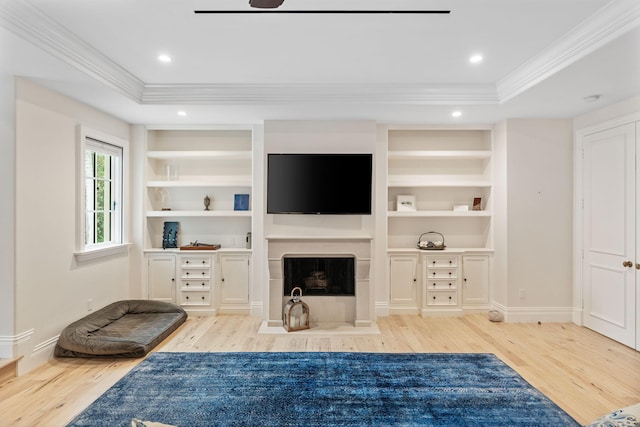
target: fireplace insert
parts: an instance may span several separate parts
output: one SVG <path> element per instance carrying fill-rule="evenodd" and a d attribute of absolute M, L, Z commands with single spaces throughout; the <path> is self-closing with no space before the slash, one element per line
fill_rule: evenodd
<path fill-rule="evenodd" d="M 325 296 L 355 296 L 355 258 L 351 257 L 284 257 L 284 291 L 283 296 L 289 296 L 293 288 L 300 287 L 303 291 L 304 296 L 320 295 Z"/>

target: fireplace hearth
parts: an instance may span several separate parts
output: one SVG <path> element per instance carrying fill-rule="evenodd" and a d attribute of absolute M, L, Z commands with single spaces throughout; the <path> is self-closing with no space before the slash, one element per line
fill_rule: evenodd
<path fill-rule="evenodd" d="M 325 296 L 355 296 L 355 259 L 351 257 L 284 257 L 284 277 L 283 296 L 290 295 L 292 290 L 296 287 L 301 287 L 304 296 L 320 295 Z"/>

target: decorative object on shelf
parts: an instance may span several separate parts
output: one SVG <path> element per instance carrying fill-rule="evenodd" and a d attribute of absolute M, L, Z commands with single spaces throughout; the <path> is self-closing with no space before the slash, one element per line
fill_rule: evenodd
<path fill-rule="evenodd" d="M 251 249 L 252 247 L 252 233 L 250 232 L 248 232 L 246 236 L 246 249 Z"/>
<path fill-rule="evenodd" d="M 415 196 L 411 195 L 397 195 L 397 204 L 396 211 L 416 211 L 416 200 Z"/>
<path fill-rule="evenodd" d="M 195 242 L 190 242 L 190 244 L 185 246 L 180 246 L 180 250 L 216 250 L 220 248 L 222 246 L 219 244 L 200 243 L 196 240 Z"/>
<path fill-rule="evenodd" d="M 166 206 L 168 198 L 168 194 L 165 188 L 156 188 L 154 189 L 157 199 L 159 199 L 161 203 L 161 210 L 164 211 L 168 211 L 172 209 Z"/>
<path fill-rule="evenodd" d="M 165 166 L 166 172 L 166 180 L 170 181 L 174 181 L 178 179 L 178 167 L 176 163 L 172 162 L 167 162 Z"/>
<path fill-rule="evenodd" d="M 237 211 L 248 211 L 249 209 L 249 194 L 235 194 L 234 197 L 234 210 Z"/>
<path fill-rule="evenodd" d="M 204 199 L 204 203 L 205 209 L 203 210 L 207 211 L 211 210 L 209 208 L 211 201 L 210 197 L 207 194 Z"/>
<path fill-rule="evenodd" d="M 483 210 L 482 209 L 482 198 L 480 197 L 474 197 L 472 210 L 477 211 Z"/>
<path fill-rule="evenodd" d="M 464 212 L 469 211 L 469 206 L 467 205 L 454 205 L 453 207 L 453 211 L 460 212 Z"/>
<path fill-rule="evenodd" d="M 444 250 L 446 246 L 444 236 L 440 233 L 434 231 L 430 231 L 420 235 L 419 240 L 418 238 L 417 248 L 423 250 Z"/>
<path fill-rule="evenodd" d="M 164 222 L 163 239 L 162 245 L 163 249 L 170 248 L 177 248 L 177 240 L 178 228 L 179 222 Z"/>
<path fill-rule="evenodd" d="M 294 287 L 291 292 L 291 298 L 285 305 L 283 311 L 283 325 L 286 331 L 288 332 L 306 329 L 309 329 L 309 306 L 301 300 L 302 290 L 300 287 Z M 298 291 L 299 295 L 294 295 Z"/>

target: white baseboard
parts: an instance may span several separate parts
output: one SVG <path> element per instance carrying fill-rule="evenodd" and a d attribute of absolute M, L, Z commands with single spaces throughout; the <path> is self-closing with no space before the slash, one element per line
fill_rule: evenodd
<path fill-rule="evenodd" d="M 505 323 L 525 323 L 548 322 L 573 322 L 574 316 L 574 307 L 506 307 L 500 304 L 494 303 L 495 308 L 503 314 Z"/>

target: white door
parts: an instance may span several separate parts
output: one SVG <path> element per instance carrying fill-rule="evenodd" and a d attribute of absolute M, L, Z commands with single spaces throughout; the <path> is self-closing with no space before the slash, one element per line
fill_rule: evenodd
<path fill-rule="evenodd" d="M 470 306 L 486 306 L 489 302 L 489 261 L 488 256 L 480 255 L 476 256 L 463 256 L 463 287 L 462 291 L 463 307 Z"/>
<path fill-rule="evenodd" d="M 148 259 L 148 291 L 149 299 L 176 303 L 175 258 L 172 256 L 155 256 Z"/>
<path fill-rule="evenodd" d="M 636 330 L 635 247 L 636 234 L 635 171 L 635 123 L 588 135 L 584 137 L 583 186 L 583 271 L 584 325 L 623 344 L 635 347 Z"/>
<path fill-rule="evenodd" d="M 244 255 L 220 255 L 220 264 L 221 304 L 247 304 L 249 301 L 249 258 Z"/>
<path fill-rule="evenodd" d="M 390 257 L 390 303 L 391 309 L 404 309 L 417 310 L 418 306 L 417 301 L 417 257 L 413 256 L 397 256 L 395 255 Z"/>

